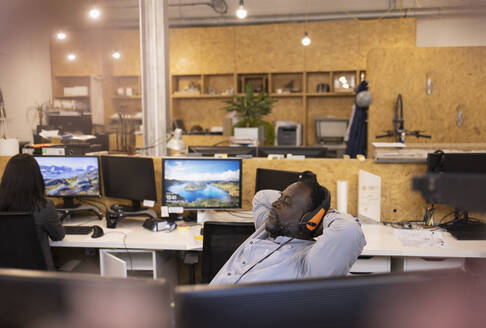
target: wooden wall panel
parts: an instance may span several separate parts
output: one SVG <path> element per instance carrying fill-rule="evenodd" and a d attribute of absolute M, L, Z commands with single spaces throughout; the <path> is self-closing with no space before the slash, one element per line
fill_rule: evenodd
<path fill-rule="evenodd" d="M 140 53 L 140 34 L 139 30 L 131 29 L 125 29 L 123 30 L 112 30 L 108 31 L 109 38 L 107 38 L 107 44 L 105 47 L 105 51 L 108 58 L 113 63 L 112 74 L 116 76 L 137 76 L 141 75 L 141 71 L 140 64 L 141 66 Z M 118 51 L 121 55 L 120 59 L 116 60 L 111 56 L 114 51 Z"/>
<path fill-rule="evenodd" d="M 292 72 L 303 70 L 303 48 L 300 41 L 303 36 L 302 24 L 272 24 L 268 25 L 256 25 L 242 26 L 235 28 L 236 72 L 274 72 L 278 71 L 283 72 L 287 71 Z"/>
<path fill-rule="evenodd" d="M 303 112 L 302 97 L 295 97 L 297 98 L 289 97 L 285 97 L 279 98 L 275 97 L 276 100 L 278 100 L 273 106 L 271 113 L 263 118 L 264 120 L 272 123 L 277 120 L 292 121 L 298 123 L 303 123 Z"/>
<path fill-rule="evenodd" d="M 223 126 L 223 118 L 227 113 L 225 110 L 221 109 L 224 105 L 223 100 L 215 99 L 173 99 L 175 109 L 173 113 L 173 118 L 183 118 L 186 129 L 190 130 L 193 125 L 199 125 L 204 129 L 209 129 L 213 126 Z"/>
<path fill-rule="evenodd" d="M 416 18 L 403 18 L 401 19 L 387 19 L 367 21 L 360 21 L 360 41 L 359 39 L 360 54 L 359 69 L 367 69 L 367 57 L 368 53 L 371 49 L 378 48 L 416 47 Z"/>
<path fill-rule="evenodd" d="M 103 75 L 102 47 L 103 35 L 99 31 L 93 30 L 79 30 L 75 31 L 68 31 L 68 37 L 64 40 L 51 39 L 51 60 L 52 74 L 55 76 L 93 75 Z M 73 61 L 68 61 L 67 56 L 70 52 L 75 53 L 77 58 Z"/>
<path fill-rule="evenodd" d="M 202 58 L 201 37 L 202 29 L 198 28 L 193 28 L 189 29 L 169 29 L 169 59 L 170 63 L 169 65 L 171 74 L 187 74 L 200 73 L 203 69 L 202 62 L 203 64 Z"/>
<path fill-rule="evenodd" d="M 235 27 L 208 27 L 210 28 L 201 29 L 200 35 L 201 49 L 201 73 L 204 74 L 227 73 L 232 73 L 236 71 L 235 62 Z"/>
<path fill-rule="evenodd" d="M 396 97 L 400 93 L 403 97 L 405 128 L 409 130 L 424 130 L 426 134 L 432 135 L 432 139 L 417 139 L 413 137 L 407 137 L 405 142 L 424 143 L 484 142 L 486 138 L 486 97 L 481 88 L 486 81 L 486 65 L 483 60 L 486 56 L 486 47 L 470 47 L 466 48 L 413 48 L 391 49 L 377 49 L 370 52 L 368 62 L 368 77 L 374 101 L 370 108 L 369 119 L 369 142 L 374 141 L 377 134 L 382 134 L 384 130 L 392 129 L 393 107 Z M 431 95 L 426 95 L 426 77 L 429 72 L 433 86 L 433 91 Z M 460 128 L 456 124 L 458 105 L 464 114 L 464 123 Z"/>

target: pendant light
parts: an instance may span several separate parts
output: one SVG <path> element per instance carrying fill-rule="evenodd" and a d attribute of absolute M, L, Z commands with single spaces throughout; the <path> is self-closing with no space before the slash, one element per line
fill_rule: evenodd
<path fill-rule="evenodd" d="M 236 14 L 239 19 L 243 19 L 246 18 L 247 14 L 247 11 L 244 6 L 244 1 L 242 0 L 240 0 L 238 10 L 237 8 Z"/>

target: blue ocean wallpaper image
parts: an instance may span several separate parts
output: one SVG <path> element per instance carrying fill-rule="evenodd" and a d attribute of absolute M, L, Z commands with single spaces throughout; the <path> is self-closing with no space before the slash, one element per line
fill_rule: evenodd
<path fill-rule="evenodd" d="M 178 160 L 166 159 L 164 162 L 164 199 L 167 206 L 191 208 L 237 208 L 241 207 L 240 200 L 240 178 L 241 162 L 238 160 L 223 160 L 219 159 L 211 160 Z"/>
<path fill-rule="evenodd" d="M 35 157 L 38 163 L 46 186 L 46 194 L 49 196 L 96 196 L 100 194 L 100 181 L 99 176 L 98 161 L 96 157 Z"/>

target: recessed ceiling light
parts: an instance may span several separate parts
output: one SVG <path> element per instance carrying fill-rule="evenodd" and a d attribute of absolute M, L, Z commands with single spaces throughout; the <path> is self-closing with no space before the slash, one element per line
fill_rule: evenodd
<path fill-rule="evenodd" d="M 67 55 L 67 59 L 70 61 L 74 61 L 76 59 L 76 55 L 74 53 L 70 53 Z"/>
<path fill-rule="evenodd" d="M 120 52 L 116 51 L 114 53 L 113 51 L 112 57 L 117 60 L 121 58 L 121 56 Z"/>
<path fill-rule="evenodd" d="M 93 7 L 89 12 L 89 16 L 93 19 L 98 19 L 100 17 L 101 13 L 101 12 L 97 7 Z"/>
<path fill-rule="evenodd" d="M 62 40 L 66 39 L 67 36 L 65 32 L 61 31 L 59 31 L 56 35 L 56 36 L 58 40 Z"/>

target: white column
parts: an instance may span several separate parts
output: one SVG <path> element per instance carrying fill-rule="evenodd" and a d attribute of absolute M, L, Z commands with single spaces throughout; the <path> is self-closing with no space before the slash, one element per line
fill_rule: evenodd
<path fill-rule="evenodd" d="M 168 59 L 169 53 L 168 15 L 167 0 L 139 0 L 140 8 L 140 23 L 142 86 L 142 102 L 144 142 L 144 147 L 155 146 L 145 150 L 143 154 L 153 156 L 161 156 L 166 154 L 167 133 L 170 127 L 169 120 L 169 63 Z"/>

